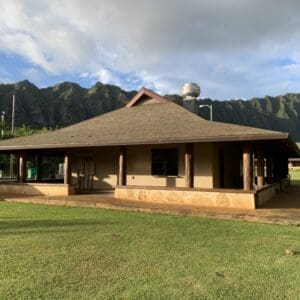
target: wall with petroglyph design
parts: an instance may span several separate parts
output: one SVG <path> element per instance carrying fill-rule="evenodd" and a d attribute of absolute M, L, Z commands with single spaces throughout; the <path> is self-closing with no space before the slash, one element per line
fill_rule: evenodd
<path fill-rule="evenodd" d="M 140 187 L 117 187 L 115 190 L 115 198 L 147 202 L 166 203 L 192 205 L 202 207 L 223 207 L 245 209 L 255 209 L 255 194 L 252 192 L 247 193 L 242 191 L 238 192 L 205 191 L 195 190 L 186 190 L 164 189 L 138 188 Z"/>

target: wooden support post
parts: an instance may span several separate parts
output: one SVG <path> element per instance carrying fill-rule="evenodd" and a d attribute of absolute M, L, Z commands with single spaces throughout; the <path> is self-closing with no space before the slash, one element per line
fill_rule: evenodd
<path fill-rule="evenodd" d="M 252 168 L 253 168 L 252 159 L 251 144 L 249 143 L 245 143 L 243 149 L 243 188 L 248 191 L 252 189 L 253 187 L 253 182 L 252 173 L 253 175 Z"/>
<path fill-rule="evenodd" d="M 194 174 L 193 151 L 193 144 L 189 143 L 185 145 L 185 186 L 188 188 L 193 188 L 194 186 Z"/>
<path fill-rule="evenodd" d="M 70 155 L 69 153 L 65 153 L 64 162 L 64 184 L 71 184 L 71 170 L 70 159 Z"/>
<path fill-rule="evenodd" d="M 127 168 L 127 150 L 126 146 L 122 146 L 120 147 L 119 158 L 119 170 L 118 181 L 118 185 L 123 186 L 127 185 L 126 184 Z"/>
<path fill-rule="evenodd" d="M 258 145 L 257 148 L 257 185 L 258 189 L 262 188 L 264 185 L 264 156 L 263 147 L 260 145 Z"/>
<path fill-rule="evenodd" d="M 27 166 L 27 161 L 26 154 L 22 153 L 21 155 L 20 153 L 19 160 L 19 174 L 18 179 L 19 177 L 19 182 L 25 182 L 27 177 L 27 169 L 26 164 Z"/>

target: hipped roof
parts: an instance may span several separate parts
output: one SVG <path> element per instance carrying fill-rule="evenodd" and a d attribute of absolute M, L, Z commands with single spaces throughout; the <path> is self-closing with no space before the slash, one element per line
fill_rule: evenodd
<path fill-rule="evenodd" d="M 127 106 L 71 126 L 56 130 L 52 132 L 4 140 L 0 142 L 0 151 L 34 149 L 51 149 L 55 148 L 59 149 L 104 146 L 119 145 L 160 144 L 195 142 L 240 141 L 255 140 L 288 140 L 288 133 L 279 132 L 249 127 L 217 122 L 208 121 L 174 103 L 147 89 L 143 88 L 128 104 Z"/>

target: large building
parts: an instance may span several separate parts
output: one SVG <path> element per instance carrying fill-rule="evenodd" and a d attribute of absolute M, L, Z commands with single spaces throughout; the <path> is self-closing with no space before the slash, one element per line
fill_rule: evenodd
<path fill-rule="evenodd" d="M 143 201 L 165 202 L 204 206 L 213 206 L 239 208 L 255 208 L 275 195 L 276 189 L 284 189 L 288 180 L 288 156 L 299 156 L 299 150 L 287 133 L 209 121 L 203 119 L 195 114 L 147 89 L 143 88 L 125 107 L 65 128 L 42 134 L 0 141 L 0 154 L 13 155 L 17 161 L 14 180 L 0 182 L 0 193 L 36 195 L 67 195 L 75 193 L 94 193 L 108 189 L 114 191 L 115 197 Z"/>

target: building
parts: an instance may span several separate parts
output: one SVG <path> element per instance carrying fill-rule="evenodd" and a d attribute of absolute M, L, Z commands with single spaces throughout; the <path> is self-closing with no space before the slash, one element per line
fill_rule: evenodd
<path fill-rule="evenodd" d="M 278 132 L 243 126 L 208 121 L 201 118 L 195 114 L 147 89 L 143 88 L 125 107 L 65 128 L 48 133 L 0 141 L 0 154 L 14 155 L 17 161 L 14 181 L 2 181 L 0 185 L 0 193 L 36 195 L 69 195 L 75 193 L 94 193 L 108 189 L 113 190 L 115 197 L 135 200 L 177 203 L 201 206 L 213 206 L 239 208 L 254 208 L 273 197 L 277 189 L 283 189 L 288 181 L 288 156 L 299 156 L 299 150 L 287 133 Z M 57 166 L 55 170 L 50 167 Z"/>
<path fill-rule="evenodd" d="M 298 157 L 290 157 L 289 160 L 289 169 L 295 169 L 293 170 L 300 169 L 300 158 Z M 300 149 L 300 143 L 298 143 L 296 144 L 299 149 Z"/>
<path fill-rule="evenodd" d="M 300 169 L 300 158 L 289 158 L 289 168 L 292 169 Z"/>

